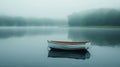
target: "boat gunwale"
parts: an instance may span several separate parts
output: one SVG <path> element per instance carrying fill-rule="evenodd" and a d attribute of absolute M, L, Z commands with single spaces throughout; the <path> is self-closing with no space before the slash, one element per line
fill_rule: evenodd
<path fill-rule="evenodd" d="M 84 45 L 89 42 L 74 42 L 62 41 L 48 41 L 48 42 L 57 44 L 66 45 Z"/>

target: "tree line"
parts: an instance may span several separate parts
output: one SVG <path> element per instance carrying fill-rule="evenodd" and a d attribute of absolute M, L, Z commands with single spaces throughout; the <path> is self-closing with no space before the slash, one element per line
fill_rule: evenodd
<path fill-rule="evenodd" d="M 89 10 L 84 12 L 74 13 L 68 16 L 68 22 L 69 26 L 120 26 L 120 11 L 115 9 L 106 9 L 100 8 L 102 9 Z"/>
<path fill-rule="evenodd" d="M 66 23 L 67 25 L 66 20 L 61 19 L 57 19 L 43 18 L 28 18 L 18 17 L 4 16 L 0 16 L 0 26 L 57 26 L 66 25 Z"/>

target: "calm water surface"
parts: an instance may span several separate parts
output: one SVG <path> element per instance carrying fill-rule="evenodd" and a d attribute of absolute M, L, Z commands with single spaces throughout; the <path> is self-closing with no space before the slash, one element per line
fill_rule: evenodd
<path fill-rule="evenodd" d="M 107 29 L 99 28 L 0 28 L 0 67 L 120 67 L 120 29 L 115 28 L 115 29 L 110 28 L 112 29 L 105 28 Z M 80 51 L 61 51 L 49 50 L 47 40 L 52 40 L 77 41 L 89 41 L 91 42 L 91 46 L 88 50 Z"/>

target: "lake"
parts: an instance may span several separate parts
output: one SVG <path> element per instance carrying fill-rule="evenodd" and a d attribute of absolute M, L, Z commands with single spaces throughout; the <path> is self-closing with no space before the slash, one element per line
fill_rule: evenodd
<path fill-rule="evenodd" d="M 19 28 L 15 27 L 17 28 L 0 28 L 0 67 L 120 67 L 120 29 L 118 28 L 68 28 L 50 27 L 35 27 Z M 75 51 L 55 51 L 49 50 L 47 40 L 54 40 L 73 41 L 90 41 L 91 43 L 91 44 L 90 48 L 84 51 L 77 52 Z"/>

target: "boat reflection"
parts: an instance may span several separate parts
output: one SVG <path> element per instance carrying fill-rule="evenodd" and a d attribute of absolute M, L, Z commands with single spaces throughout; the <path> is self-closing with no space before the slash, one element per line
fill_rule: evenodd
<path fill-rule="evenodd" d="M 50 51 L 49 49 L 48 57 L 55 58 L 66 58 L 79 59 L 86 60 L 84 59 L 89 59 L 90 58 L 90 54 L 88 50 L 87 49 L 75 50 L 74 51 L 70 50 L 69 51 L 67 50 L 63 50 L 51 49 Z"/>

